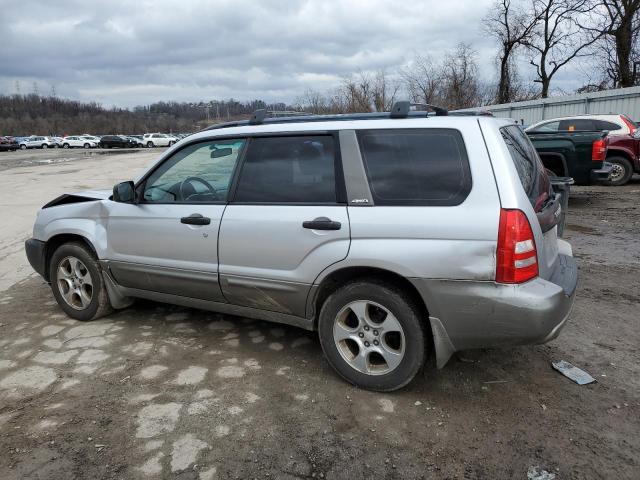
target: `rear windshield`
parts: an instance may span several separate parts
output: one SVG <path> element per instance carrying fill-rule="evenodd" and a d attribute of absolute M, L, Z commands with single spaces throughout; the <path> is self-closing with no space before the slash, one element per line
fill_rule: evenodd
<path fill-rule="evenodd" d="M 519 176 L 522 185 L 533 207 L 538 211 L 542 208 L 544 201 L 548 198 L 551 193 L 551 187 L 548 175 L 534 147 L 527 136 L 522 131 L 518 126 L 512 125 L 500 129 L 503 138 L 506 144 Z"/>
<path fill-rule="evenodd" d="M 452 206 L 462 203 L 471 190 L 471 177 L 468 159 L 463 139 L 459 131 L 452 129 L 386 129 L 384 130 L 363 130 L 358 132 L 358 138 L 373 199 L 376 205 L 411 205 Z"/>

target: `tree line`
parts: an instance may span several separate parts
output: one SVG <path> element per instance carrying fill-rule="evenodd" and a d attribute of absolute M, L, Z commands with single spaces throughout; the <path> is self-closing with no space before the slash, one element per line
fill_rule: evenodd
<path fill-rule="evenodd" d="M 483 31 L 494 39 L 496 46 L 496 79 L 490 83 L 482 79 L 479 72 L 478 54 L 470 44 L 460 43 L 440 58 L 417 54 L 402 67 L 393 71 L 359 72 L 344 78 L 332 89 L 322 92 L 310 89 L 290 103 L 267 104 L 263 100 L 239 101 L 232 99 L 193 103 L 181 102 L 159 102 L 131 109 L 103 107 L 96 103 L 85 103 L 58 98 L 54 90 L 47 96 L 38 94 L 37 84 L 30 94 L 0 95 L 0 134 L 9 135 L 82 133 L 107 134 L 156 132 L 190 132 L 221 121 L 245 118 L 260 107 L 275 111 L 292 110 L 321 114 L 378 111 L 389 110 L 396 99 L 408 98 L 415 103 L 439 105 L 449 109 L 455 109 L 549 97 L 557 75 L 569 66 L 578 63 L 587 79 L 577 92 L 585 92 L 638 85 L 640 14 L 640 0 L 496 0 L 481 24 Z"/>

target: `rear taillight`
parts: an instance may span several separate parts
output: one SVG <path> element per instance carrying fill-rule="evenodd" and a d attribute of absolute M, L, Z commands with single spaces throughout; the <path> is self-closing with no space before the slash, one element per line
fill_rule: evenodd
<path fill-rule="evenodd" d="M 522 283 L 538 276 L 537 252 L 533 233 L 527 217 L 521 210 L 511 209 L 502 209 L 500 215 L 497 250 L 496 282 L 512 284 Z"/>
<path fill-rule="evenodd" d="M 620 117 L 627 127 L 628 127 L 630 131 L 630 135 L 634 135 L 636 128 L 632 122 L 627 118 L 623 115 L 620 116 L 622 117 Z"/>
<path fill-rule="evenodd" d="M 599 139 L 594 141 L 592 145 L 592 161 L 603 161 L 606 159 L 607 147 L 607 143 L 605 139 Z"/>

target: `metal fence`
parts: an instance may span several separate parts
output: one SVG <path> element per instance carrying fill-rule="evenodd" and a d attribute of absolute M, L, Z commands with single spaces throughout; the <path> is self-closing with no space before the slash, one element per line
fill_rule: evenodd
<path fill-rule="evenodd" d="M 512 118 L 527 125 L 543 120 L 552 118 L 582 114 L 606 114 L 610 113 L 625 114 L 633 120 L 640 121 L 640 87 L 626 88 L 551 98 L 466 109 L 459 111 L 491 111 L 495 117 Z"/>

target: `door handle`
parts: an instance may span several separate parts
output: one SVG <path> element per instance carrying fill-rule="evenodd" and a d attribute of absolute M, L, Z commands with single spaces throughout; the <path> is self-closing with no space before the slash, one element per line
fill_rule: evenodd
<path fill-rule="evenodd" d="M 302 225 L 304 229 L 323 230 L 341 230 L 341 222 L 333 221 L 326 217 L 319 217 L 311 221 L 304 221 Z"/>
<path fill-rule="evenodd" d="M 211 218 L 205 217 L 200 214 L 194 213 L 189 216 L 181 218 L 181 224 L 198 225 L 209 225 L 211 222 Z"/>

